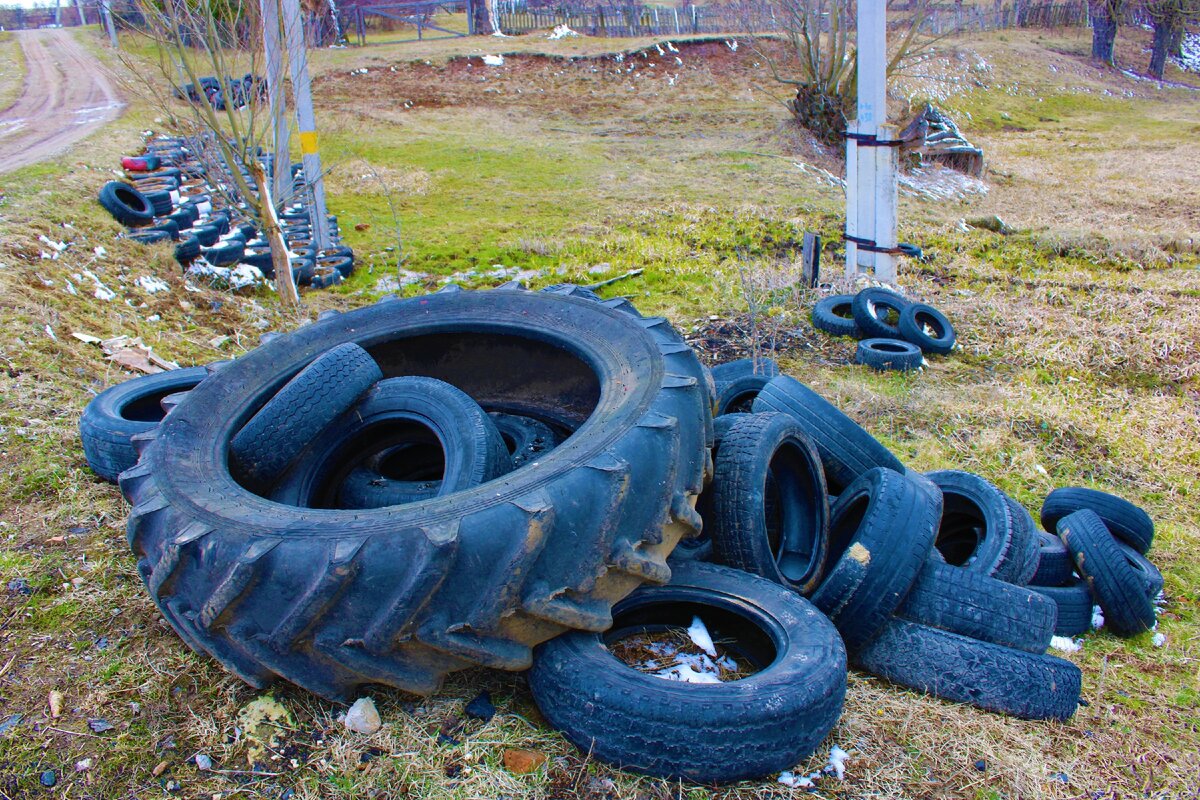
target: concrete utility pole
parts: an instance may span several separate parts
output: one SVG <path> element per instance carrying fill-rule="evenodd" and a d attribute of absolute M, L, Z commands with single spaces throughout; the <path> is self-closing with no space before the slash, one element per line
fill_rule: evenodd
<path fill-rule="evenodd" d="M 896 247 L 897 164 L 897 148 L 893 145 L 897 132 L 896 127 L 887 125 L 886 102 L 886 4 L 877 0 L 857 0 L 857 118 L 849 123 L 846 156 L 847 203 L 846 224 L 846 273 L 848 277 L 873 273 L 876 280 L 894 284 L 896 280 L 896 256 L 888 251 Z"/>
<path fill-rule="evenodd" d="M 83 5 L 83 0 L 76 0 L 76 5 L 80 21 L 80 26 L 86 26 L 87 24 L 86 17 Z"/>
<path fill-rule="evenodd" d="M 278 0 L 260 0 L 260 11 L 262 18 L 266 77 L 268 84 L 269 109 L 273 125 L 273 177 L 272 190 L 274 203 L 278 205 L 288 201 L 292 194 L 292 185 L 290 146 L 290 130 L 284 93 L 284 57 L 281 28 L 282 14 Z"/>
<path fill-rule="evenodd" d="M 279 0 L 282 10 L 283 23 L 298 126 L 305 180 L 310 189 L 311 199 L 309 210 L 313 239 L 320 251 L 330 247 L 330 242 L 321 165 L 306 55 L 306 48 L 299 0 Z"/>
<path fill-rule="evenodd" d="M 113 49 L 119 49 L 119 43 L 109 0 L 101 0 L 101 7 L 102 17 Z"/>

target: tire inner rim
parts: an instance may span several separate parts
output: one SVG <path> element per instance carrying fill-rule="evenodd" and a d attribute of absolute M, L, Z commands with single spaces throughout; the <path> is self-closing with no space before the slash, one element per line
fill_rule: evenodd
<path fill-rule="evenodd" d="M 790 581 L 797 584 L 804 584 L 820 566 L 816 561 L 819 550 L 817 543 L 821 522 L 818 501 L 811 489 L 814 483 L 811 467 L 798 446 L 786 440 L 771 457 L 764 489 L 764 517 L 771 551 L 780 572 Z"/>
<path fill-rule="evenodd" d="M 741 678 L 766 670 L 777 660 L 782 652 L 786 634 L 760 610 L 740 599 L 690 587 L 673 587 L 668 587 L 671 598 L 657 598 L 654 591 L 632 595 L 613 609 L 613 628 L 602 635 L 602 642 L 609 651 L 621 641 L 640 634 L 687 637 L 686 631 L 697 616 L 703 621 L 713 641 L 740 664 L 748 664 L 752 670 L 742 674 Z M 626 663 L 613 655 L 621 664 Z"/>

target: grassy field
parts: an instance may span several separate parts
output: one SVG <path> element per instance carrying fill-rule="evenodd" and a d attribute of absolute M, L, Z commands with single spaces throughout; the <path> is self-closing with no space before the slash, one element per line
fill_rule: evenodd
<path fill-rule="evenodd" d="M 9 31 L 2 31 L 0 35 L 0 110 L 8 108 L 20 94 L 23 85 L 25 65 L 24 53 L 15 35 Z"/>
<path fill-rule="evenodd" d="M 429 291 L 450 275 L 469 285 L 494 286 L 496 265 L 536 286 L 569 280 L 591 282 L 643 267 L 644 274 L 608 288 L 691 331 L 714 315 L 735 319 L 747 311 L 738 268 L 766 280 L 794 273 L 796 242 L 806 229 L 836 240 L 843 196 L 816 168 L 838 171 L 835 158 L 794 129 L 752 42 L 679 45 L 680 52 L 577 60 L 510 55 L 502 68 L 484 68 L 478 55 L 502 51 L 584 56 L 646 42 L 511 40 L 458 40 L 312 53 L 331 205 L 362 268 L 335 291 L 308 293 L 301 313 L 282 314 L 270 294 L 232 295 L 186 284 L 165 247 L 145 248 L 114 238 L 119 229 L 92 200 L 122 154 L 136 152 L 142 130 L 161 128 L 161 112 L 134 99 L 127 116 L 62 159 L 6 177 L 0 206 L 0 574 L 0 719 L 23 717 L 0 737 L 0 793 L 9 797 L 265 797 L 754 798 L 801 795 L 769 780 L 717 789 L 632 777 L 586 759 L 542 723 L 521 676 L 480 670 L 458 674 L 430 700 L 374 690 L 386 726 L 373 738 L 349 734 L 335 721 L 340 709 L 284 686 L 272 693 L 289 713 L 264 775 L 248 773 L 249 729 L 238 715 L 258 694 L 185 648 L 149 602 L 124 540 L 125 502 L 87 470 L 77 439 L 77 415 L 95 392 L 128 376 L 71 333 L 139 336 L 163 356 L 187 365 L 236 356 L 255 346 L 262 330 L 293 328 L 325 308 L 354 308 L 397 286 L 405 295 Z M 1021 722 L 919 696 L 852 672 L 845 715 L 805 770 L 823 766 L 833 744 L 850 752 L 846 780 L 822 779 L 821 796 L 970 798 L 1183 797 L 1200 793 L 1200 565 L 1200 379 L 1200 204 L 1192 168 L 1200 155 L 1200 95 L 1091 67 L 1081 36 L 1012 32 L 944 43 L 934 64 L 902 83 L 907 96 L 937 96 L 989 155 L 988 191 L 939 200 L 902 198 L 902 236 L 924 248 L 930 259 L 901 267 L 903 289 L 944 309 L 957 326 L 964 349 L 915 375 L 874 374 L 851 364 L 852 346 L 814 333 L 806 318 L 812 294 L 788 295 L 767 308 L 774 327 L 792 333 L 776 356 L 786 370 L 828 395 L 917 469 L 961 467 L 991 478 L 1033 510 L 1055 485 L 1085 484 L 1117 492 L 1147 507 L 1159 526 L 1153 557 L 1166 575 L 1165 646 L 1093 633 L 1071 658 L 1083 667 L 1085 705 L 1067 725 Z M 525 777 L 502 768 L 505 747 L 538 749 L 551 755 L 547 767 Z M 462 719 L 463 704 L 486 688 L 500 709 L 491 723 Z M 959 222 L 996 213 L 1019 229 L 1006 237 Z M 135 281 L 146 274 L 164 278 L 173 291 L 148 295 Z M 93 276 L 118 294 L 112 302 L 96 299 Z M 49 714 L 50 692 L 63 694 L 61 717 Z M 197 770 L 195 754 L 211 756 L 216 771 Z M 56 771 L 54 789 L 38 786 L 44 770 Z M 58 257 L 42 238 L 71 243 Z M 831 244 L 824 268 L 839 272 Z M 1122 57 L 1142 58 L 1135 40 Z"/>

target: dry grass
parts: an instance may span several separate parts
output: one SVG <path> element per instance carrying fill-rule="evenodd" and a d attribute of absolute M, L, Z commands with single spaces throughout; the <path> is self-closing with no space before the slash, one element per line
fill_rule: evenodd
<path fill-rule="evenodd" d="M 7 109 L 21 93 L 24 82 L 25 63 L 24 52 L 16 36 L 11 32 L 0 32 L 0 110 Z"/>
<path fill-rule="evenodd" d="M 819 769 L 835 743 L 851 753 L 846 781 L 822 780 L 821 796 L 943 798 L 1196 797 L 1200 742 L 1198 510 L 1200 491 L 1200 386 L 1196 381 L 1200 285 L 1195 263 L 1164 245 L 1185 235 L 1200 205 L 1180 166 L 1194 159 L 1196 99 L 1134 87 L 1137 98 L 1118 95 L 1128 79 L 1096 72 L 1072 52 L 1079 42 L 1014 33 L 961 43 L 992 64 L 987 80 L 952 101 L 974 116 L 964 129 L 993 152 L 992 194 L 962 207 L 903 200 L 907 236 L 925 246 L 933 260 L 903 269 L 905 290 L 942 306 L 958 326 L 964 349 L 917 375 L 879 375 L 848 364 L 851 345 L 815 334 L 803 320 L 809 296 L 773 302 L 796 333 L 779 354 L 786 370 L 825 392 L 917 469 L 958 466 L 980 472 L 1034 509 L 1052 486 L 1085 482 L 1144 503 L 1160 525 L 1154 556 L 1166 575 L 1165 647 L 1093 633 L 1074 659 L 1083 667 L 1086 705 L 1067 725 L 1021 722 L 915 695 L 854 672 L 840 725 L 802 771 Z M 238 713 L 256 694 L 183 646 L 147 598 L 124 542 L 124 500 L 86 470 L 76 437 L 77 415 L 95 391 L 127 376 L 69 333 L 138 334 L 161 354 L 187 364 L 229 357 L 253 347 L 263 329 L 291 329 L 326 307 L 350 308 L 368 300 L 376 278 L 367 269 L 341 291 L 308 294 L 303 315 L 285 318 L 269 298 L 187 290 L 165 247 L 146 248 L 113 239 L 117 228 L 91 200 L 121 153 L 132 152 L 153 117 L 137 105 L 111 131 L 56 163 L 22 171 L 7 180 L 0 210 L 0 554 L 0 720 L 21 713 L 23 722 L 0 737 L 0 797 L 37 797 L 39 772 L 57 770 L 56 794 L 77 797 L 294 797 L 759 798 L 801 795 L 769 780 L 717 789 L 639 778 L 590 761 L 543 724 L 520 676 L 480 670 L 459 674 L 431 700 L 372 690 L 386 725 L 372 738 L 348 733 L 337 723 L 338 708 L 283 686 L 274 692 L 292 717 L 260 774 L 251 775 Z M 790 163 L 802 151 L 747 61 L 694 59 L 676 87 L 645 83 L 615 100 L 586 93 L 599 78 L 516 58 L 498 88 L 544 88 L 537 98 L 501 101 L 453 64 L 435 67 L 421 89 L 447 101 L 439 107 L 400 111 L 394 103 L 423 85 L 399 47 L 314 54 L 331 65 L 318 88 L 330 122 L 326 148 L 343 166 L 331 176 L 331 199 L 346 231 L 383 213 L 354 158 L 364 158 L 397 196 L 414 256 L 472 250 L 546 271 L 540 282 L 587 276 L 599 264 L 648 267 L 645 276 L 611 287 L 700 335 L 713 331 L 708 314 L 745 320 L 737 252 L 766 275 L 787 255 L 777 242 L 807 228 L 836 230 L 838 195 Z M 1047 229 L 1010 237 L 954 230 L 953 221 L 986 211 Z M 551 761 L 532 776 L 511 775 L 501 765 L 508 747 L 542 750 Z M 500 710 L 488 723 L 463 718 L 462 705 L 486 688 Z M 1049 116 L 1023 88 L 1040 66 L 1038 89 L 1066 97 Z M 1140 179 L 1155 174 L 1173 204 L 1164 218 L 1151 216 L 1153 182 Z M 147 296 L 132 281 L 147 273 L 169 281 L 172 293 Z M 91 296 L 85 268 L 119 293 L 108 304 Z M 73 242 L 58 260 L 42 260 L 40 236 Z M 335 74 L 356 59 L 379 62 L 364 79 Z M 371 231 L 352 233 L 362 263 L 371 264 Z M 65 695 L 63 716 L 50 719 L 47 698 L 52 689 Z M 1137 181 L 1089 165 L 1121 159 Z M 1099 200 L 1125 197 L 1138 214 L 1122 215 Z M 1088 155 L 1062 155 L 1062 143 L 1087 141 Z M 219 773 L 197 770 L 195 753 L 211 756 Z M 97 735 L 86 724 L 99 717 L 115 727 Z M 578 41 L 570 47 L 603 49 L 611 42 Z M 1135 132 L 1155 147 L 1134 147 Z M 454 47 L 492 46 L 462 39 Z"/>

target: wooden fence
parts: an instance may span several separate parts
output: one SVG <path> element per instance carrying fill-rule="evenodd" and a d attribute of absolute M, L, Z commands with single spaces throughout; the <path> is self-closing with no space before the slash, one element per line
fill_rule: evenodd
<path fill-rule="evenodd" d="M 733 5 L 677 6 L 632 5 L 578 9 L 562 8 L 531 8 L 520 2 L 502 2 L 498 3 L 500 28 L 506 34 L 520 34 L 565 25 L 583 35 L 617 37 L 729 33 L 770 33 L 787 31 L 787 26 L 776 4 L 746 0 Z M 922 29 L 933 35 L 944 35 L 962 31 L 985 31 L 1016 28 L 1053 28 L 1084 27 L 1090 24 L 1086 0 L 1064 0 L 1060 2 L 1018 1 L 986 8 L 978 6 L 959 8 L 952 5 L 935 6 L 927 13 Z"/>

